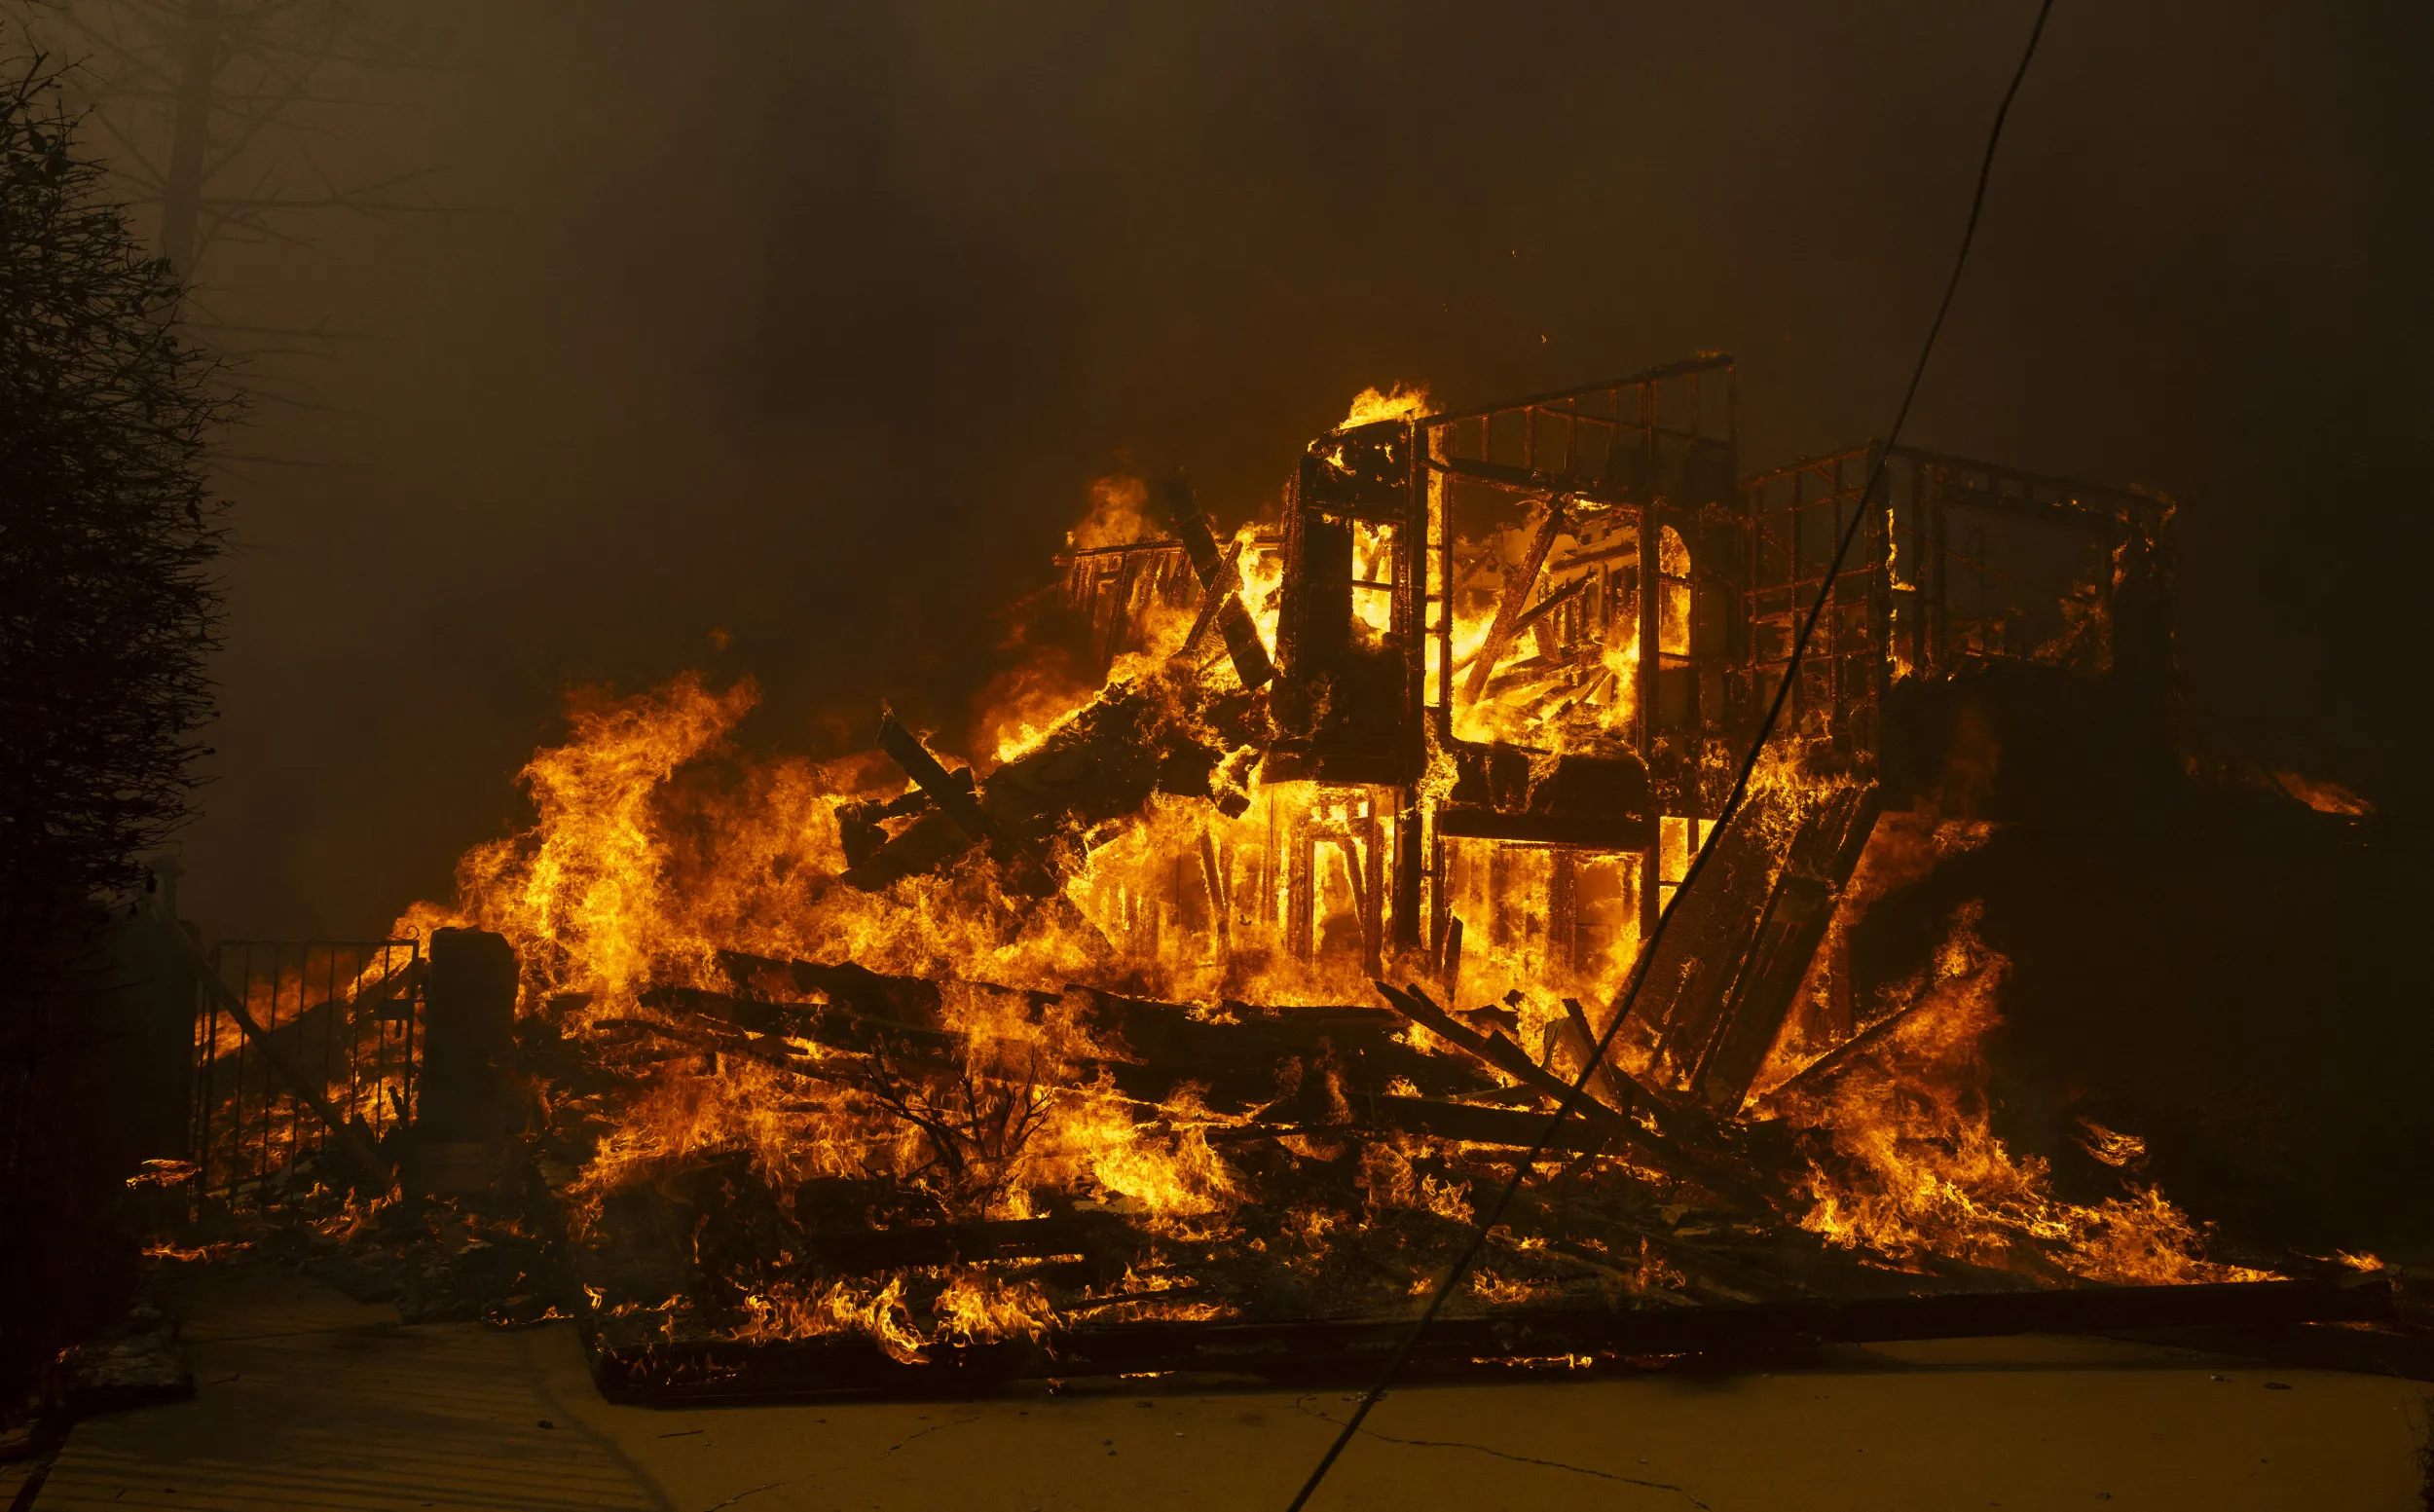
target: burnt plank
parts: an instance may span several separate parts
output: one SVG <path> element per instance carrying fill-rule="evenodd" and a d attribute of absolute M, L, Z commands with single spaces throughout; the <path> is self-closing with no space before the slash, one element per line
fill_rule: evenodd
<path fill-rule="evenodd" d="M 929 1267 L 1078 1254 L 1121 1274 L 1125 1263 L 1146 1246 L 1147 1240 L 1115 1213 L 1081 1212 L 1018 1220 L 994 1220 L 884 1229 L 855 1228 L 806 1230 L 812 1267 L 832 1273 L 870 1273 L 905 1267 Z"/>
<path fill-rule="evenodd" d="M 1492 1085 L 1462 1059 L 1429 1053 L 1401 1042 L 1402 1015 L 1371 1005 L 1262 1008 L 1227 1000 L 1213 1017 L 1180 1005 L 1070 985 L 1093 1030 L 1123 1053 L 1104 1065 L 1125 1095 L 1159 1102 L 1187 1082 L 1204 1086 L 1212 1106 L 1231 1111 L 1266 1103 L 1279 1095 L 1278 1079 L 1290 1063 L 1334 1064 L 1352 1089 L 1375 1091 L 1399 1075 L 1427 1094 L 1455 1096 Z M 679 985 L 649 988 L 641 999 L 647 1006 L 698 1014 L 759 1035 L 790 1035 L 856 1052 L 910 1053 L 944 1059 L 961 1055 L 962 1037 L 945 1028 L 939 982 L 873 973 L 854 963 L 794 963 L 724 951 L 719 965 L 739 989 L 730 995 Z M 1028 992 L 1035 1014 L 1058 1000 L 1053 994 Z M 823 997 L 827 1003 L 775 1000 L 780 994 Z"/>
<path fill-rule="evenodd" d="M 926 978 L 881 975 L 851 961 L 825 963 L 785 960 L 721 950 L 717 961 L 740 994 L 760 998 L 819 994 L 845 1008 L 867 1016 L 934 1029 L 941 1026 L 941 992 L 938 981 Z"/>
<path fill-rule="evenodd" d="M 1672 915 L 1648 961 L 1631 1016 L 1655 1046 L 1654 1073 L 1672 1073 L 1685 1088 L 1700 1051 L 1712 1037 L 1739 962 L 1746 956 L 1777 875 L 1773 837 L 1789 823 L 1790 799 L 1768 792 L 1752 796 L 1710 843 L 1714 848 L 1699 877 L 1673 900 Z"/>
<path fill-rule="evenodd" d="M 1486 690 L 1494 669 L 1515 636 L 1529 595 L 1534 588 L 1555 539 L 1567 527 L 1567 515 L 1560 498 L 1550 498 L 1521 560 L 1507 570 L 1497 608 L 1485 639 L 1471 664 L 1462 697 L 1463 704 L 1475 704 Z"/>
<path fill-rule="evenodd" d="M 1239 596 L 1240 578 L 1232 559 L 1222 554 L 1188 484 L 1179 476 L 1162 483 L 1160 495 L 1174 524 L 1175 530 L 1212 605 L 1215 619 L 1243 688 L 1256 690 L 1276 676 L 1269 652 Z"/>
<path fill-rule="evenodd" d="M 1371 1127 L 1403 1130 L 1464 1142 L 1525 1148 L 1547 1136 L 1552 1114 L 1547 1112 L 1380 1094 L 1349 1098 L 1355 1116 Z M 1548 1143 L 1548 1148 L 1573 1153 L 1592 1153 L 1605 1148 L 1612 1142 L 1604 1132 L 1568 1119 Z"/>
<path fill-rule="evenodd" d="M 1794 1004 L 1797 990 L 1826 933 L 1842 887 L 1849 881 L 1882 806 L 1878 788 L 1870 784 L 1837 791 L 1804 821 L 1790 847 L 1788 862 L 1767 902 L 1714 1035 L 1698 1064 L 1694 1084 L 1699 1100 L 1714 1114 L 1728 1116 L 1739 1110 Z"/>
<path fill-rule="evenodd" d="M 2389 1285 L 2371 1279 L 2353 1282 L 2305 1280 L 1780 1301 L 1738 1306 L 1511 1309 L 1437 1320 L 1421 1335 L 1411 1355 L 1417 1365 L 1456 1366 L 1576 1353 L 1633 1357 L 1746 1354 L 1829 1343 L 1857 1344 L 2047 1333 L 2098 1335 L 2159 1329 L 2274 1330 L 2314 1323 L 2387 1323 L 2394 1314 Z M 1170 1371 L 1218 1371 L 1290 1380 L 1373 1376 L 1403 1341 L 1410 1319 L 1386 1317 L 1272 1323 L 1157 1322 L 1088 1325 L 1040 1341 L 1015 1339 L 963 1346 L 934 1346 L 923 1363 L 899 1364 L 863 1334 L 836 1334 L 781 1344 L 667 1341 L 611 1346 L 599 1331 L 586 1332 L 597 1383 L 610 1400 L 665 1402 L 885 1394 L 923 1395 L 967 1392 L 1026 1377 L 1114 1376 Z"/>
<path fill-rule="evenodd" d="M 1493 839 L 1515 843 L 1564 845 L 1586 850 L 1634 851 L 1643 849 L 1655 838 L 1655 819 L 1645 816 L 1576 816 L 1534 813 L 1509 813 L 1490 808 L 1450 806 L 1436 811 L 1435 833 L 1447 837 Z"/>
<path fill-rule="evenodd" d="M 950 1059 L 962 1053 L 962 1035 L 860 1013 L 829 1003 L 780 1003 L 689 987 L 661 985 L 645 989 L 636 1000 L 644 1007 L 709 1019 L 754 1035 L 799 1038 L 853 1052 L 908 1051 L 933 1059 Z"/>
<path fill-rule="evenodd" d="M 892 709 L 883 704 L 877 744 L 970 839 L 1002 847 L 1009 843 L 1007 835 L 978 805 L 969 781 L 957 783 L 916 736 L 899 721 Z"/>
<path fill-rule="evenodd" d="M 1278 1078 L 1289 1062 L 1301 1061 L 1309 1072 L 1332 1061 L 1351 1090 L 1378 1091 L 1394 1076 L 1405 1076 L 1422 1090 L 1442 1094 L 1465 1092 L 1487 1084 L 1463 1062 L 1419 1050 L 1397 1039 L 1405 1024 L 1402 1016 L 1370 1007 L 1256 1008 L 1235 1003 L 1223 1005 L 1231 1020 L 1203 1017 L 1179 1005 L 1129 997 L 1083 986 L 1068 986 L 1068 993 L 1082 995 L 1094 1029 L 1119 1039 L 1141 1063 L 1138 1068 L 1117 1068 L 1117 1084 L 1131 1094 L 1159 1098 L 1187 1080 L 1206 1086 L 1212 1106 L 1238 1108 L 1269 1102 L 1279 1094 Z"/>
<path fill-rule="evenodd" d="M 1595 1062 L 1590 1075 L 1590 1089 L 1611 1105 L 1628 1108 L 1634 1105 L 1636 1090 L 1618 1071 L 1600 1054 L 1600 1039 L 1589 1022 L 1582 1005 L 1575 998 L 1567 997 L 1560 1000 L 1567 1015 L 1565 1022 L 1572 1052 L 1584 1064 Z M 1645 1102 L 1642 1095 L 1636 1100 Z"/>
<path fill-rule="evenodd" d="M 1687 1149 L 1662 1133 L 1644 1127 L 1625 1112 L 1584 1095 L 1574 1103 L 1574 1111 L 1593 1127 L 1630 1148 L 1641 1162 L 1668 1174 L 1693 1181 L 1723 1197 L 1754 1205 L 1763 1205 L 1748 1175 L 1714 1158 Z M 1479 1035 L 1449 1015 L 1415 985 L 1398 991 L 1382 981 L 1375 984 L 1395 1008 L 1435 1035 L 1559 1105 L 1571 1097 L 1572 1087 L 1537 1066 L 1520 1046 L 1498 1035 Z"/>
<path fill-rule="evenodd" d="M 1387 1094 L 1348 1093 L 1342 1109 L 1312 1109 L 1309 1119 L 1294 1116 L 1301 1110 L 1274 1107 L 1257 1121 L 1236 1127 L 1212 1130 L 1210 1137 L 1222 1144 L 1299 1131 L 1328 1137 L 1391 1130 L 1416 1133 L 1471 1144 L 1523 1148 L 1536 1144 L 1550 1129 L 1550 1113 L 1544 1110 Z M 1570 1153 L 1593 1153 L 1607 1148 L 1611 1141 L 1588 1125 L 1567 1121 L 1547 1147 Z"/>

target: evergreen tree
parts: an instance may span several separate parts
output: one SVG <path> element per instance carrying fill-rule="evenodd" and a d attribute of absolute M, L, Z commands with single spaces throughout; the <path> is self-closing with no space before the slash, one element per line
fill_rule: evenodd
<path fill-rule="evenodd" d="M 179 341 L 171 320 L 180 292 L 173 270 L 133 236 L 120 207 L 98 195 L 100 168 L 75 153 L 74 123 L 57 104 L 55 77 L 35 62 L 0 86 L 0 950 L 14 956 L 86 901 L 140 883 L 140 859 L 189 815 L 197 731 L 212 709 L 205 663 L 216 643 L 221 598 L 209 568 L 224 542 L 206 473 L 206 443 L 230 417 L 209 357 Z"/>
<path fill-rule="evenodd" d="M 198 728 L 212 712 L 205 663 L 216 643 L 221 594 L 209 570 L 224 541 L 206 473 L 206 444 L 229 418 L 206 357 L 174 335 L 178 283 L 167 264 L 146 250 L 99 189 L 100 170 L 75 154 L 74 121 L 58 102 L 55 78 L 37 61 L 0 80 L 0 1428 L 9 1427 L 31 1371 L 122 1307 L 134 1277 L 135 1245 L 118 1210 L 131 1097 L 125 1026 L 108 1023 L 111 907 L 145 880 L 144 856 L 190 813 Z"/>

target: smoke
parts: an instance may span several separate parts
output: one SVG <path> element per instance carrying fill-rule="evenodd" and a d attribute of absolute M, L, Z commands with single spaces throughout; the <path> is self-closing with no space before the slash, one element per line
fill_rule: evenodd
<path fill-rule="evenodd" d="M 512 776 L 577 683 L 637 687 L 690 666 L 766 689 L 742 739 L 826 755 L 867 744 L 881 695 L 956 744 L 972 692 L 993 675 L 999 606 L 1034 586 L 1102 473 L 1185 466 L 1221 522 L 1250 515 L 1361 387 L 1424 381 L 1445 404 L 1592 380 L 1712 347 L 1738 352 L 1745 464 L 1863 437 L 1885 424 L 1957 234 L 1983 129 L 2032 6 L 1502 6 L 719 5 L 497 0 L 454 13 L 453 69 L 409 81 L 418 107 L 363 121 L 384 159 L 432 164 L 448 213 L 329 223 L 313 249 L 228 246 L 203 268 L 223 310 L 368 333 L 311 373 L 322 410 L 265 408 L 241 449 L 306 465 L 249 464 L 233 483 L 240 537 L 210 813 L 187 837 L 187 907 L 215 935 L 373 932 L 516 811 Z M 2413 641 L 2428 527 L 2410 483 L 2426 432 L 2431 107 L 2409 74 L 2434 24 L 2419 8 L 2172 4 L 2058 14 L 2012 121 L 1973 266 L 1913 423 L 1919 444 L 2183 495 L 2183 653 L 2197 719 L 2224 740 L 2393 802 L 2426 719 L 2393 660 Z"/>

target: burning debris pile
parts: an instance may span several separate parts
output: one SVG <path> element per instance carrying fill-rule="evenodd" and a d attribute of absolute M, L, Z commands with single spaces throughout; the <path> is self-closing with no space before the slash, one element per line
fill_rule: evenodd
<path fill-rule="evenodd" d="M 2080 1137 L 2113 1189 L 2075 1202 L 1994 1133 L 1981 1045 L 2008 969 L 1965 904 L 1907 955 L 1850 948 L 1870 906 L 1985 841 L 2013 800 L 1981 697 L 2078 689 L 2130 767 L 2169 763 L 2168 503 L 1900 448 L 1886 470 L 1897 497 L 1860 498 L 1872 444 L 1750 477 L 1738 470 L 1730 360 L 1709 356 L 1592 387 L 1453 414 L 1375 391 L 1303 455 L 1273 513 L 1222 536 L 1184 485 L 1110 480 L 1063 564 L 1061 658 L 1004 682 L 972 763 L 952 764 L 887 712 L 874 757 L 745 763 L 722 744 L 756 695 L 685 678 L 645 696 L 578 705 L 572 738 L 526 768 L 538 822 L 464 859 L 458 901 L 400 921 L 442 960 L 468 928 L 504 936 L 521 965 L 515 1056 L 534 1113 L 524 1141 L 555 1199 L 608 1380 L 626 1383 L 856 1385 L 949 1376 L 1265 1368 L 1360 1356 L 1454 1259 L 1480 1209 L 1593 1054 L 1649 930 L 1709 831 L 1811 601 L 1826 608 L 1757 787 L 1670 927 L 1630 1021 L 1457 1302 L 1438 1346 L 1463 1357 L 1583 1359 L 1699 1346 L 1668 1317 L 1700 1304 L 2257 1279 L 2140 1175 L 2137 1136 L 2087 1122 Z M 1855 510 L 1863 545 L 1838 574 L 1826 567 Z"/>

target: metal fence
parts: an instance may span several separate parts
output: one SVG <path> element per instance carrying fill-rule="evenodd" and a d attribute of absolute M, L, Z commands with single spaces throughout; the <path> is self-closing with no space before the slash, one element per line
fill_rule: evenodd
<path fill-rule="evenodd" d="M 261 1028 L 306 1075 L 322 1081 L 321 1092 L 343 1117 L 359 1123 L 376 1142 L 413 1118 L 424 971 L 419 940 L 361 941 L 227 940 L 210 951 L 212 967 Z M 313 1186 L 300 1168 L 316 1167 L 329 1131 L 211 994 L 199 994 L 194 1040 L 193 1158 L 202 1198 L 233 1206 L 279 1205 Z"/>

